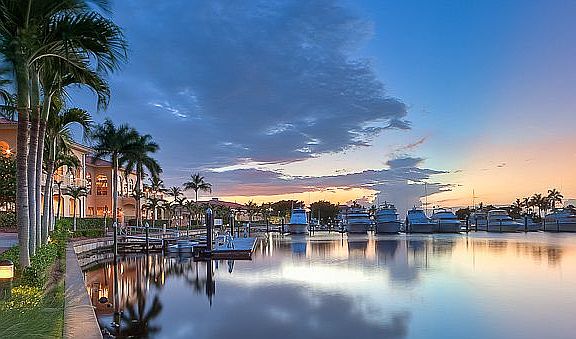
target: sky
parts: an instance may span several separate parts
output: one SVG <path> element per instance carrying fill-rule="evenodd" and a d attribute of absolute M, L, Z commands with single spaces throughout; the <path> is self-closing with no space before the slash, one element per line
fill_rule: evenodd
<path fill-rule="evenodd" d="M 341 203 L 357 200 L 367 204 L 392 200 L 402 211 L 427 199 L 432 206 L 467 206 L 476 203 L 510 204 L 515 199 L 556 188 L 567 198 L 576 199 L 576 181 L 573 170 L 576 163 L 576 70 L 575 1 L 358 1 L 344 0 L 292 1 L 174 0 L 162 3 L 125 0 L 114 2 L 113 18 L 125 31 L 130 47 L 128 64 L 111 77 L 112 99 L 109 109 L 94 116 L 98 122 L 108 116 L 118 123 L 128 123 L 157 140 L 162 148 L 157 156 L 164 170 L 163 178 L 167 186 L 181 185 L 192 173 L 199 172 L 213 185 L 213 193 L 201 195 L 239 202 L 299 199 L 308 202 L 323 199 Z M 84 92 L 74 98 L 73 104 L 95 110 L 95 99 Z"/>

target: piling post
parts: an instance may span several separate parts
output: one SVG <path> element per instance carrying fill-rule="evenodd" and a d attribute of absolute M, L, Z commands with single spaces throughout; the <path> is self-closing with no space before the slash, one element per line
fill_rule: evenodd
<path fill-rule="evenodd" d="M 524 224 L 525 232 L 528 232 L 528 217 L 526 214 L 524 217 Z"/>
<path fill-rule="evenodd" d="M 149 250 L 149 226 L 148 222 L 146 222 L 145 226 L 145 230 L 146 246 L 146 250 Z"/>
<path fill-rule="evenodd" d="M 213 214 L 211 208 L 207 208 L 206 211 L 205 215 L 207 231 L 207 239 L 206 237 L 207 243 L 207 250 L 210 254 L 212 252 L 213 244 L 212 245 L 212 240 L 213 222 L 214 222 L 213 218 Z"/>
<path fill-rule="evenodd" d="M 232 237 L 234 237 L 234 231 L 235 217 L 233 213 L 231 213 L 230 216 L 230 224 L 231 230 L 230 232 Z"/>
<path fill-rule="evenodd" d="M 557 232 L 559 232 L 559 221 L 557 218 L 556 222 L 557 226 Z"/>

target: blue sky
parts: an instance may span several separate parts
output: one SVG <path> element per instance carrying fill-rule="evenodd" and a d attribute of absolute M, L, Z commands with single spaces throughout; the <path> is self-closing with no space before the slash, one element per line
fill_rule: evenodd
<path fill-rule="evenodd" d="M 215 185 L 214 195 L 242 200 L 255 195 L 261 200 L 283 197 L 283 192 L 299 198 L 306 194 L 341 202 L 356 198 L 373 199 L 379 190 L 383 199 L 399 200 L 404 208 L 417 202 L 423 193 L 422 182 L 429 182 L 429 192 L 448 191 L 437 195 L 437 204 L 462 205 L 474 188 L 484 200 L 502 203 L 516 195 L 523 195 L 555 185 L 564 188 L 567 196 L 576 196 L 576 184 L 569 174 L 569 164 L 575 164 L 574 141 L 576 71 L 573 59 L 576 54 L 575 28 L 576 1 L 364 1 L 170 1 L 143 5 L 141 1 L 123 0 L 114 5 L 114 19 L 125 28 L 130 45 L 130 61 L 121 72 L 112 77 L 113 97 L 110 109 L 96 119 L 109 115 L 117 122 L 128 122 L 144 132 L 152 134 L 163 146 L 158 158 L 163 163 L 167 185 L 179 185 L 191 172 L 200 171 Z M 542 157 L 541 147 L 547 150 L 542 162 L 549 163 L 564 155 L 565 165 L 535 166 L 532 159 Z M 514 187 L 502 187 L 508 176 L 518 179 L 520 169 L 524 174 Z M 74 103 L 93 108 L 92 98 L 84 97 Z"/>

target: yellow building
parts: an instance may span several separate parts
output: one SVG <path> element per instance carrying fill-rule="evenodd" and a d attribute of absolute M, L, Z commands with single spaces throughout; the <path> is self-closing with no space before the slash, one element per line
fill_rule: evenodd
<path fill-rule="evenodd" d="M 86 186 L 88 195 L 80 199 L 77 211 L 77 216 L 84 217 L 98 217 L 111 216 L 112 204 L 112 186 L 113 170 L 111 162 L 99 159 L 95 159 L 90 155 L 94 152 L 91 148 L 74 142 L 71 146 L 72 153 L 78 158 L 80 166 L 76 168 L 69 168 L 65 166 L 57 169 L 54 175 L 54 211 L 57 215 L 59 190 L 64 192 L 67 187 L 74 186 Z M 135 189 L 136 179 L 135 173 L 126 174 L 122 168 L 119 172 L 119 199 L 118 204 L 121 221 L 135 218 L 136 213 L 135 206 L 135 200 L 131 195 Z M 0 118 L 0 151 L 4 154 L 10 154 L 16 152 L 17 134 L 17 122 Z M 73 216 L 74 208 L 74 199 L 62 194 L 60 202 L 60 216 Z M 46 178 L 43 174 L 43 184 Z"/>

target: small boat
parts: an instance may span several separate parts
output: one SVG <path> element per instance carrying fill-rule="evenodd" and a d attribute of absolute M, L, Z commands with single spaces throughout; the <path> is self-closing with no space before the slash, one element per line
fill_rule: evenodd
<path fill-rule="evenodd" d="M 576 232 L 576 210 L 567 208 L 563 208 L 554 211 L 546 215 L 544 220 L 544 224 L 542 228 L 545 231 L 573 232 Z"/>
<path fill-rule="evenodd" d="M 348 209 L 348 211 L 346 215 L 345 228 L 348 233 L 367 233 L 370 226 L 371 222 L 369 215 L 365 208 L 358 205 L 354 205 Z"/>
<path fill-rule="evenodd" d="M 461 223 L 453 212 L 447 209 L 435 209 L 431 217 L 431 220 L 434 224 L 433 228 L 433 232 L 442 233 L 457 233 L 461 231 Z"/>
<path fill-rule="evenodd" d="M 394 205 L 386 203 L 380 206 L 376 212 L 375 220 L 376 224 L 376 233 L 396 233 L 400 232 L 401 227 L 401 223 L 398 218 L 397 210 Z"/>
<path fill-rule="evenodd" d="M 423 210 L 415 207 L 408 211 L 407 214 L 405 224 L 405 233 L 432 233 L 434 224 L 425 214 Z"/>
<path fill-rule="evenodd" d="M 308 226 L 307 217 L 305 209 L 301 208 L 294 208 L 292 211 L 289 224 L 288 225 L 288 232 L 292 234 L 304 234 L 308 233 Z"/>
<path fill-rule="evenodd" d="M 519 223 L 514 221 L 508 214 L 505 210 L 496 209 L 494 210 L 490 210 L 487 214 L 487 226 L 486 230 L 489 232 L 516 232 L 522 229 L 523 225 Z"/>

